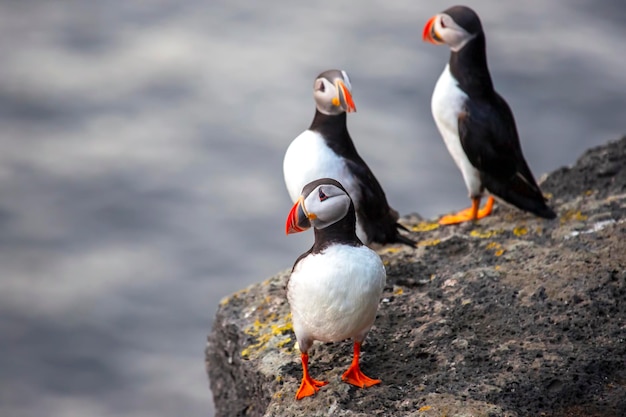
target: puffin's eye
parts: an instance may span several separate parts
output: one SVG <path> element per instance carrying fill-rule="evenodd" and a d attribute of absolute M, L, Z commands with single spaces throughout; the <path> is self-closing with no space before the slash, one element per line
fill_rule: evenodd
<path fill-rule="evenodd" d="M 319 87 L 319 91 L 321 92 L 325 92 L 325 84 L 322 80 Z"/>
<path fill-rule="evenodd" d="M 320 187 L 318 194 L 319 194 L 319 198 L 321 202 L 329 198 L 328 197 L 323 191 Z"/>
<path fill-rule="evenodd" d="M 446 26 L 444 22 L 444 20 L 442 17 L 440 20 L 440 25 L 442 28 L 446 28 Z"/>

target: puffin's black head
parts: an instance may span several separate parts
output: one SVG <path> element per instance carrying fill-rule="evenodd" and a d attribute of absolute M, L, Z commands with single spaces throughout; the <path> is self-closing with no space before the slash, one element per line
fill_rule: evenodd
<path fill-rule="evenodd" d="M 351 84 L 348 76 L 346 72 L 342 70 L 328 70 L 318 75 L 314 83 L 314 97 L 317 108 L 321 113 L 328 115 L 335 115 L 347 112 L 355 112 L 356 108 L 353 101 L 351 91 Z"/>
<path fill-rule="evenodd" d="M 288 234 L 301 232 L 311 227 L 318 229 L 322 229 L 336 223 L 344 218 L 351 210 L 354 217 L 354 207 L 348 193 L 338 181 L 328 178 L 319 179 L 307 184 L 303 189 L 301 195 L 292 208 L 288 216 L 286 223 L 286 233 Z"/>
<path fill-rule="evenodd" d="M 463 48 L 468 42 L 483 32 L 481 21 L 476 13 L 471 8 L 464 6 L 454 6 L 430 18 L 426 24 L 423 31 L 423 40 L 437 45 L 442 44 L 446 44 L 450 47 L 452 51 L 457 52 Z"/>

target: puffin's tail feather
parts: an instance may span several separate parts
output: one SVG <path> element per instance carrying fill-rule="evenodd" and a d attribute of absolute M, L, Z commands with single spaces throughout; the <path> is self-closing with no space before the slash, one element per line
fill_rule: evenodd
<path fill-rule="evenodd" d="M 539 217 L 547 219 L 554 219 L 558 215 L 546 204 L 545 199 L 539 188 L 534 181 L 530 182 L 526 179 L 518 175 L 513 176 L 510 180 L 505 182 L 496 180 L 486 175 L 482 179 L 485 187 L 489 192 L 520 209 L 534 214 Z"/>
<path fill-rule="evenodd" d="M 408 231 L 408 229 L 402 225 L 394 221 L 385 222 L 383 228 L 383 223 L 377 225 L 377 227 L 370 227 L 366 232 L 367 236 L 371 236 L 370 241 L 381 244 L 394 244 L 399 243 L 407 245 L 411 247 L 415 248 L 418 243 L 400 233 L 400 230 Z M 371 223 L 370 226 L 374 226 Z"/>
<path fill-rule="evenodd" d="M 556 218 L 557 216 L 556 212 L 548 206 L 547 206 L 544 201 L 543 207 L 537 209 L 537 210 L 533 211 L 533 213 L 540 217 L 551 220 Z"/>
<path fill-rule="evenodd" d="M 396 228 L 396 242 L 394 243 L 401 243 L 409 246 L 414 248 L 417 246 L 417 242 L 416 242 L 409 238 L 403 235 Z M 408 231 L 408 229 L 402 225 L 398 223 L 396 223 L 396 227 L 403 230 Z"/>

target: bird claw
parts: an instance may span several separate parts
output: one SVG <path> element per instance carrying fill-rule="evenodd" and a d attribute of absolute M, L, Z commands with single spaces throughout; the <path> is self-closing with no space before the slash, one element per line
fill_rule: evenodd
<path fill-rule="evenodd" d="M 491 214 L 493 207 L 494 201 L 493 197 L 490 196 L 487 200 L 484 207 L 480 209 L 474 209 L 474 207 L 470 207 L 459 212 L 454 214 L 442 216 L 439 220 L 439 224 L 444 225 L 448 225 L 457 224 L 469 221 L 472 221 L 484 218 Z M 474 216 L 474 212 L 476 213 Z"/>
<path fill-rule="evenodd" d="M 354 385 L 358 387 L 363 388 L 369 387 L 381 383 L 381 380 L 371 378 L 362 373 L 358 367 L 351 366 L 342 376 L 342 381 Z"/>
<path fill-rule="evenodd" d="M 304 377 L 298 390 L 296 394 L 296 399 L 299 400 L 305 397 L 315 395 L 315 393 L 319 391 L 319 387 L 329 384 L 327 381 L 319 381 L 309 377 L 308 378 Z"/>

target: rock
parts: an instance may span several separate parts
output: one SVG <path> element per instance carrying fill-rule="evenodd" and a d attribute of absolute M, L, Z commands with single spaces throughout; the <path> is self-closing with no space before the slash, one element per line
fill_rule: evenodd
<path fill-rule="evenodd" d="M 442 228 L 413 214 L 402 219 L 420 245 L 415 249 L 395 245 L 378 249 L 388 271 L 388 281 L 376 321 L 363 347 L 362 367 L 367 374 L 382 379 L 382 385 L 362 390 L 341 382 L 340 377 L 351 361 L 351 342 L 316 344 L 311 353 L 311 370 L 313 377 L 331 381 L 314 397 L 295 402 L 294 396 L 301 378 L 301 367 L 290 322 L 285 290 L 289 270 L 225 298 L 220 305 L 206 351 L 207 368 L 218 416 L 410 416 L 414 417 L 449 416 L 617 416 L 626 414 L 626 179 L 626 138 L 587 151 L 574 166 L 560 169 L 549 175 L 541 185 L 560 217 L 550 222 L 499 204 L 494 215 L 475 223 Z"/>

